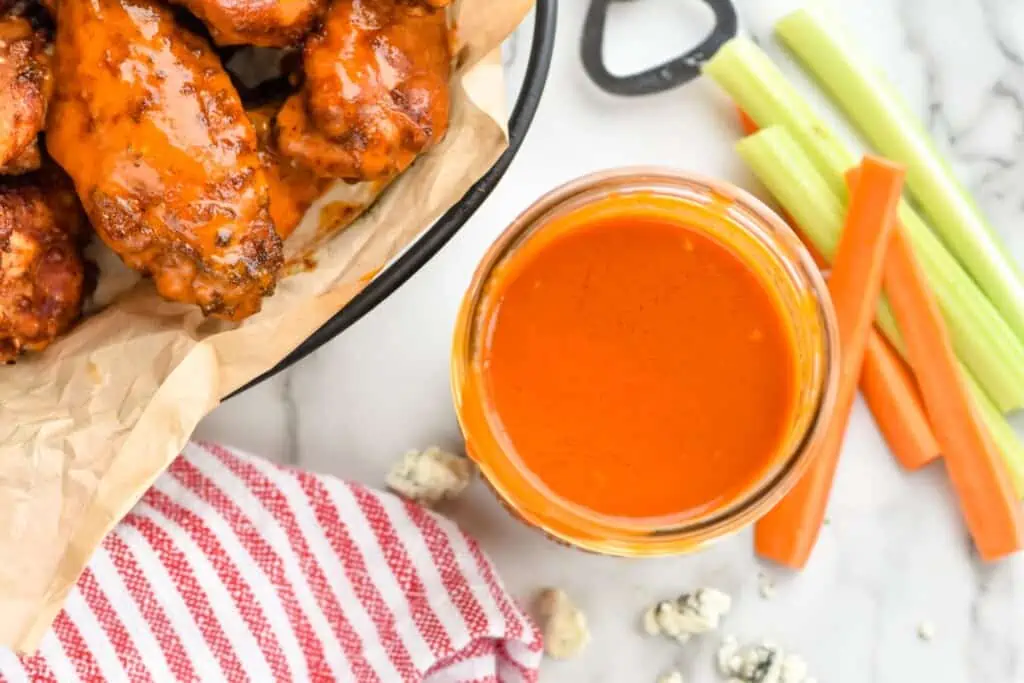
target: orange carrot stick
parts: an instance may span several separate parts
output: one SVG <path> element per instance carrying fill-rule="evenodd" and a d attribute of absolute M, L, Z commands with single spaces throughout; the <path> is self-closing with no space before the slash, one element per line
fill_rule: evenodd
<path fill-rule="evenodd" d="M 969 530 L 982 560 L 992 561 L 1016 552 L 1024 548 L 1024 519 L 1017 501 L 1013 484 L 1002 458 L 981 421 L 966 389 L 940 309 L 902 229 L 897 229 L 892 236 L 885 272 L 885 290 L 904 337 L 909 360 L 919 384 L 923 401 Z M 847 176 L 855 188 L 864 181 L 862 175 L 856 178 Z"/>
<path fill-rule="evenodd" d="M 940 457 L 941 450 L 926 415 L 918 387 L 909 368 L 877 330 L 872 330 L 868 340 L 860 378 L 860 388 L 878 426 L 897 461 L 905 468 L 911 470 L 919 469 Z"/>
<path fill-rule="evenodd" d="M 918 387 L 910 369 L 875 327 L 869 333 L 860 378 L 860 389 L 873 416 L 892 453 L 903 467 L 912 470 L 919 469 L 940 457 L 940 449 L 927 418 Z M 828 266 L 813 245 L 804 240 L 804 244 L 820 269 L 824 270 Z"/>
<path fill-rule="evenodd" d="M 900 199 L 905 169 L 888 161 L 868 156 L 862 162 L 860 179 L 852 191 L 844 228 L 834 262 L 829 287 L 836 313 L 840 340 L 840 363 L 837 398 L 834 413 L 818 445 L 809 468 L 793 490 L 755 526 L 755 549 L 759 555 L 795 569 L 805 566 L 820 531 L 861 369 L 864 352 L 880 294 L 887 246 L 896 221 L 896 208 Z"/>
<path fill-rule="evenodd" d="M 759 127 L 757 124 L 743 109 L 737 108 L 741 128 L 745 136 L 746 135 L 751 135 L 759 131 Z"/>
<path fill-rule="evenodd" d="M 880 430 L 898 462 L 907 469 L 916 470 L 940 457 L 940 449 L 927 418 L 917 385 L 909 368 L 877 330 L 871 329 L 865 353 L 860 381 L 860 388 Z M 745 135 L 756 133 L 760 128 L 744 110 L 737 108 L 741 127 Z M 814 246 L 805 240 L 801 238 L 820 269 L 825 270 L 828 266 Z M 794 223 L 788 215 L 782 214 L 788 223 Z"/>

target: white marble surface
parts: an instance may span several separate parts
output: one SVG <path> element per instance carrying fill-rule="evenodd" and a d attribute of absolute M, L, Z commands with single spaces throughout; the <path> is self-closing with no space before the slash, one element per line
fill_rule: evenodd
<path fill-rule="evenodd" d="M 589 556 L 558 546 L 509 518 L 479 482 L 450 512 L 487 548 L 513 592 L 524 600 L 546 583 L 565 587 L 588 611 L 594 634 L 589 653 L 574 662 L 545 665 L 543 681 L 645 682 L 676 661 L 691 683 L 714 681 L 709 658 L 717 643 L 711 638 L 680 647 L 639 636 L 637 614 L 650 600 L 705 583 L 723 587 L 738 598 L 725 629 L 743 638 L 769 637 L 803 654 L 822 683 L 1024 683 L 1024 560 L 985 568 L 975 561 L 940 467 L 910 477 L 897 469 L 862 404 L 856 405 L 825 530 L 809 568 L 799 577 L 776 572 L 777 596 L 767 601 L 758 595 L 758 565 L 746 533 L 698 555 L 651 561 L 630 561 Z M 562 0 L 556 60 L 536 124 L 503 183 L 461 234 L 415 278 L 363 321 L 289 372 L 225 404 L 203 423 L 198 434 L 310 469 L 379 485 L 390 462 L 407 448 L 437 443 L 457 448 L 460 441 L 449 398 L 448 345 L 457 304 L 480 254 L 516 213 L 557 184 L 597 168 L 640 163 L 668 164 L 721 176 L 757 190 L 731 149 L 737 133 L 731 110 L 709 82 L 640 100 L 615 99 L 601 93 L 586 80 L 576 57 L 585 0 Z M 1017 256 L 1024 256 L 1024 7 L 1021 0 L 865 0 L 836 4 L 836 11 L 873 53 L 931 127 Z M 640 0 L 617 7 L 608 59 L 626 69 L 669 54 L 681 40 L 696 40 L 709 21 L 695 0 Z M 767 45 L 771 18 L 796 4 L 783 0 L 740 1 L 746 27 Z M 920 642 L 915 631 L 922 620 L 935 624 L 934 641 Z"/>

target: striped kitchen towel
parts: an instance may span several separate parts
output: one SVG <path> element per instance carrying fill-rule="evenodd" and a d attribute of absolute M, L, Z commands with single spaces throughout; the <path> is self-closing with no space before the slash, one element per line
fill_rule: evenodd
<path fill-rule="evenodd" d="M 96 552 L 34 656 L 19 656 L 0 648 L 0 681 L 312 681 L 472 683 L 536 680 L 542 642 L 536 628 L 505 591 L 478 545 L 449 521 L 415 505 L 362 486 L 299 472 L 208 444 L 190 444 Z"/>

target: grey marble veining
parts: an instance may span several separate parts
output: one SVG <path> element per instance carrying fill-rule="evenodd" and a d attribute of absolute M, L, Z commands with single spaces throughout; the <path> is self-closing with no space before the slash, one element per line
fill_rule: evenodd
<path fill-rule="evenodd" d="M 641 637 L 636 621 L 645 603 L 702 584 L 717 585 L 735 594 L 735 609 L 724 627 L 742 639 L 769 637 L 804 655 L 820 683 L 1024 683 L 1024 559 L 983 567 L 973 554 L 941 466 L 908 476 L 896 466 L 863 404 L 856 404 L 824 531 L 810 566 L 798 576 L 760 565 L 752 555 L 749 533 L 720 542 L 699 555 L 649 561 L 625 561 L 586 555 L 555 545 L 509 518 L 479 483 L 448 511 L 486 546 L 514 593 L 525 599 L 546 583 L 565 587 L 587 609 L 595 636 L 590 651 L 576 662 L 545 665 L 543 681 L 644 682 L 676 663 L 692 683 L 711 683 L 714 637 L 678 646 Z M 199 434 L 319 471 L 380 485 L 388 465 L 407 448 L 435 443 L 459 447 L 448 387 L 448 358 L 451 329 L 459 299 L 481 254 L 504 226 L 536 197 L 563 181 L 602 167 L 646 163 L 674 165 L 722 177 L 760 191 L 731 149 L 738 135 L 730 104 L 707 81 L 641 100 L 613 99 L 591 87 L 578 63 L 577 48 L 585 0 L 562 0 L 557 54 L 537 122 L 506 179 L 462 233 L 412 281 L 344 335 L 285 374 L 224 405 L 202 425 Z M 864 0 L 830 5 L 903 92 L 911 109 L 922 117 L 1015 255 L 1024 258 L 1024 3 L 1020 0 Z M 741 0 L 743 23 L 798 82 L 807 83 L 770 38 L 771 21 L 800 3 L 783 0 Z M 610 43 L 610 51 L 664 53 L 639 37 L 665 33 L 638 27 L 635 41 Z M 776 583 L 776 597 L 765 601 L 757 590 L 762 571 Z M 916 631 L 922 622 L 934 623 L 934 640 L 923 643 Z M 512 70 L 522 73 L 526 38 L 521 35 Z M 687 0 L 659 0 L 667 7 Z"/>

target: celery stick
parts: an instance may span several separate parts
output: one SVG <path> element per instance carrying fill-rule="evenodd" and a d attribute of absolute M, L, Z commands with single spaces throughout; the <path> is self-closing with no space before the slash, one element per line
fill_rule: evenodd
<path fill-rule="evenodd" d="M 843 226 L 844 206 L 793 138 L 783 127 L 769 127 L 739 142 L 737 148 L 739 154 L 758 178 L 792 217 L 800 229 L 827 260 L 832 260 Z M 1024 446 L 995 406 L 978 385 L 968 369 L 960 363 L 967 386 L 992 437 L 1003 456 L 1020 493 L 1024 493 Z M 876 320 L 879 327 L 901 355 L 905 355 L 905 347 L 889 305 L 883 297 L 879 305 Z"/>
<path fill-rule="evenodd" d="M 778 68 L 760 48 L 747 38 L 739 37 L 727 42 L 703 68 L 703 72 L 727 92 L 736 104 L 744 110 L 761 128 L 777 125 L 783 126 L 800 144 L 828 182 L 828 172 L 841 174 L 858 163 L 860 159 L 829 127 L 802 96 L 792 87 Z"/>
<path fill-rule="evenodd" d="M 971 278 L 907 203 L 902 202 L 900 216 L 942 309 L 958 355 L 997 406 L 1005 412 L 1024 406 L 1024 345 Z M 846 191 L 844 172 L 860 161 L 853 151 L 833 133 L 764 53 L 748 39 L 738 38 L 726 44 L 704 68 L 705 73 L 721 86 L 761 127 L 781 125 L 798 144 L 839 202 L 845 202 Z M 838 241 L 838 232 L 825 251 L 827 257 Z"/>
<path fill-rule="evenodd" d="M 831 96 L 855 126 L 883 155 L 906 164 L 908 189 L 939 235 L 998 310 L 1020 340 L 1024 340 L 1024 283 L 1016 266 L 968 192 L 958 181 L 948 163 L 939 153 L 929 135 L 885 77 L 820 17 L 806 10 L 797 10 L 776 23 L 776 32 L 782 41 Z"/>

